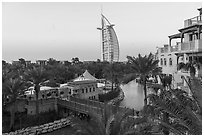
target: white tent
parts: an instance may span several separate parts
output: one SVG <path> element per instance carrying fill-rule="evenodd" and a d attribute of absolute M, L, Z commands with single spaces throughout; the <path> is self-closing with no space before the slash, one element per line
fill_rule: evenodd
<path fill-rule="evenodd" d="M 33 85 L 32 87 L 29 87 L 27 91 L 25 91 L 26 96 L 27 95 L 31 95 L 34 94 L 34 90 L 35 92 Z M 54 88 L 46 86 L 45 86 L 41 86 L 40 89 L 40 91 L 49 90 Z"/>

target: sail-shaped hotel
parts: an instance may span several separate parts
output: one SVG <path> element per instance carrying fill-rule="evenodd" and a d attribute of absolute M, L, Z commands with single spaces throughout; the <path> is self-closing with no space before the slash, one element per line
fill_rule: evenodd
<path fill-rule="evenodd" d="M 102 38 L 102 61 L 114 62 L 118 62 L 119 60 L 119 44 L 117 36 L 114 29 L 113 28 L 114 25 L 110 23 L 106 17 L 102 14 L 101 15 L 101 19 L 102 27 L 100 28 L 96 28 L 100 30 L 101 30 Z"/>

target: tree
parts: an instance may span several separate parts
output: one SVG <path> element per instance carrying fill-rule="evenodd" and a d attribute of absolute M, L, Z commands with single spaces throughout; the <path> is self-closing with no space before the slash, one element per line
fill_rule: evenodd
<path fill-rule="evenodd" d="M 111 111 L 108 105 L 106 103 L 102 116 L 97 114 L 93 112 L 89 113 L 90 119 L 88 122 L 80 120 L 79 119 L 75 117 L 71 118 L 71 124 L 70 126 L 74 129 L 75 129 L 77 134 L 96 135 L 143 135 L 147 135 L 158 134 L 158 130 L 154 128 L 156 124 L 152 121 L 147 118 L 149 117 L 143 116 L 133 117 L 132 115 L 132 111 L 130 110 L 122 110 L 118 108 L 119 104 L 117 104 Z"/>
<path fill-rule="evenodd" d="M 127 126 L 125 130 L 124 123 L 126 118 L 130 115 L 130 111 L 123 113 L 116 113 L 118 112 L 111 113 L 108 109 L 108 107 L 106 103 L 103 113 L 104 112 L 102 116 L 93 112 L 89 113 L 90 119 L 88 122 L 80 120 L 80 119 L 73 117 L 71 120 L 71 127 L 76 130 L 76 134 L 96 135 L 113 135 L 122 134 L 128 131 Z"/>
<path fill-rule="evenodd" d="M 164 88 L 171 88 L 172 79 L 172 75 L 167 76 L 166 74 L 160 74 L 159 76 L 161 80 L 161 82 Z"/>
<path fill-rule="evenodd" d="M 154 120 L 154 121 L 158 121 L 159 124 L 164 127 L 168 128 L 171 133 L 176 134 L 188 134 L 193 135 L 202 134 L 202 103 L 201 105 L 202 100 L 201 96 L 202 92 L 202 88 L 201 83 L 199 80 L 195 80 L 195 78 L 191 79 L 191 82 L 195 85 L 190 88 L 191 90 L 191 94 L 179 89 L 172 89 L 168 90 L 164 89 L 160 89 L 160 93 L 156 95 L 157 94 L 152 94 L 148 97 L 150 101 L 149 105 L 147 106 L 148 110 L 147 113 L 151 115 Z M 165 120 L 163 116 L 166 113 L 168 113 L 169 119 L 168 121 Z"/>
<path fill-rule="evenodd" d="M 131 64 L 131 67 L 133 71 L 133 73 L 128 74 L 123 81 L 123 83 L 127 83 L 137 78 L 138 77 L 140 78 L 141 82 L 144 86 L 144 94 L 145 98 L 144 100 L 144 104 L 147 105 L 147 90 L 146 86 L 147 78 L 150 74 L 153 75 L 159 74 L 161 72 L 161 68 L 158 67 L 158 63 L 159 61 L 154 59 L 154 57 L 152 53 L 151 52 L 148 56 L 146 55 L 143 57 L 139 54 L 137 58 L 129 56 L 127 56 L 128 62 L 129 63 Z"/>
<path fill-rule="evenodd" d="M 3 82 L 2 84 L 3 90 L 2 90 L 4 95 L 5 95 L 10 98 L 8 99 L 10 100 L 9 103 L 5 104 L 3 102 L 3 105 L 11 106 L 10 109 L 10 130 L 13 131 L 14 129 L 16 108 L 16 103 L 17 103 L 16 101 L 19 95 L 22 94 L 23 90 L 24 88 L 25 90 L 25 83 L 21 78 L 17 77 L 3 77 L 2 82 Z"/>
<path fill-rule="evenodd" d="M 40 87 L 41 83 L 42 83 L 47 80 L 48 75 L 47 74 L 44 68 L 40 66 L 41 67 L 33 67 L 33 69 L 28 70 L 26 73 L 26 79 L 34 85 L 35 94 L 36 98 L 36 115 L 40 114 L 39 113 L 39 110 L 38 97 L 40 91 Z"/>
<path fill-rule="evenodd" d="M 5 60 L 2 60 L 2 66 L 5 66 L 7 63 Z"/>
<path fill-rule="evenodd" d="M 198 61 L 191 61 L 187 63 L 186 64 L 182 62 L 178 64 L 178 70 L 184 69 L 185 70 L 190 72 L 190 76 L 193 77 L 195 77 L 196 72 L 196 68 L 199 69 L 201 69 L 199 68 L 203 65 Z"/>
<path fill-rule="evenodd" d="M 58 65 L 59 62 L 52 58 L 49 58 L 47 64 L 52 66 L 57 65 Z"/>
<path fill-rule="evenodd" d="M 26 65 L 25 59 L 21 58 L 20 57 L 19 61 L 21 65 L 22 65 L 25 69 Z"/>
<path fill-rule="evenodd" d="M 81 63 L 80 62 L 78 57 L 74 57 L 76 58 L 72 58 L 72 63 L 75 64 Z"/>
<path fill-rule="evenodd" d="M 104 69 L 103 71 L 105 75 L 106 78 L 110 80 L 112 84 L 111 86 L 111 90 L 113 91 L 114 83 L 116 87 L 119 86 L 122 76 L 122 69 L 120 64 L 115 62 L 112 63 L 108 64 Z"/>

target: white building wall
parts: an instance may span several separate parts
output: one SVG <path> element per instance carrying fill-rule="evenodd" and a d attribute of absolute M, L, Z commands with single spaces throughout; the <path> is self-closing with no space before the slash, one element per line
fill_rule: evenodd
<path fill-rule="evenodd" d="M 162 72 L 165 74 L 172 74 L 176 72 L 177 70 L 177 55 L 176 57 L 175 52 L 170 52 L 170 46 L 167 47 L 166 45 L 167 49 L 166 50 L 167 52 L 162 53 L 161 51 L 161 47 L 158 52 L 159 67 L 163 68 L 162 69 Z M 172 60 L 172 64 L 170 64 L 170 59 Z M 163 63 L 161 63 L 161 59 L 162 59 Z M 166 59 L 166 65 L 165 63 L 164 59 L 165 61 Z"/>

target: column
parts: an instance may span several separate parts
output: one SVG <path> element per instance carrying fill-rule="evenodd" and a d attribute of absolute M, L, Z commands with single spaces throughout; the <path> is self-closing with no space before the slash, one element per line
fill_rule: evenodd
<path fill-rule="evenodd" d="M 183 43 L 183 41 L 184 33 L 181 33 L 181 43 Z"/>
<path fill-rule="evenodd" d="M 169 45 L 171 48 L 171 40 L 173 39 L 169 38 Z"/>
<path fill-rule="evenodd" d="M 184 53 L 184 57 L 183 55 L 184 61 L 183 59 L 184 63 L 187 63 L 186 56 L 187 58 L 187 54 Z"/>
<path fill-rule="evenodd" d="M 200 39 L 200 27 L 198 27 L 197 30 L 198 36 L 197 34 L 197 39 Z"/>
<path fill-rule="evenodd" d="M 179 55 L 177 55 L 177 64 L 176 62 L 177 66 L 177 71 L 178 69 L 178 65 Z"/>

